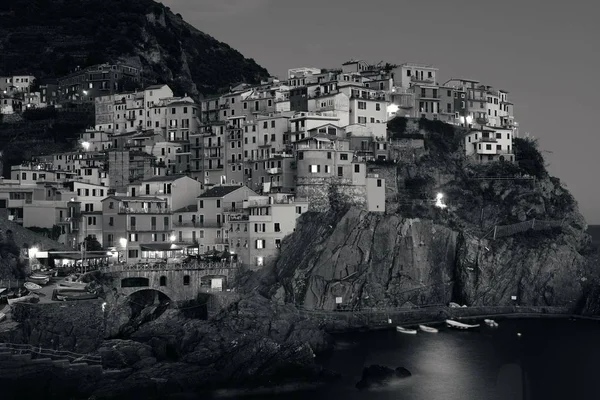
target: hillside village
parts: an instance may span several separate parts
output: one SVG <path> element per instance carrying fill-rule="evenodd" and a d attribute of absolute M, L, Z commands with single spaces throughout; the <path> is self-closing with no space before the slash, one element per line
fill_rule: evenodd
<path fill-rule="evenodd" d="M 423 139 L 415 135 L 389 135 L 388 122 L 395 118 L 435 120 L 464 129 L 464 155 L 475 163 L 514 162 L 513 138 L 518 135 L 518 124 L 514 119 L 514 109 L 507 92 L 468 78 L 440 81 L 436 67 L 411 63 L 376 65 L 352 59 L 336 69 L 291 68 L 285 81 L 272 77 L 258 85 L 239 84 L 220 96 L 197 101 L 186 95 L 177 98 L 168 84 L 149 85 L 142 90 L 125 92 L 123 87 L 142 82 L 139 69 L 121 63 L 97 65 L 76 71 L 52 83 L 34 84 L 35 76 L 0 77 L 0 111 L 7 122 L 29 109 L 58 108 L 66 102 L 94 111 L 96 125 L 81 133 L 77 148 L 67 153 L 44 154 L 4 172 L 0 182 L 0 208 L 10 220 L 27 228 L 54 230 L 59 241 L 86 257 L 92 257 L 87 244 L 93 239 L 103 250 L 94 255 L 114 262 L 151 263 L 182 255 L 230 252 L 248 267 L 259 268 L 278 254 L 283 238 L 295 230 L 297 217 L 308 211 L 325 211 L 330 207 L 332 191 L 356 207 L 373 212 L 386 212 L 386 175 L 379 172 L 378 165 L 395 162 L 408 149 L 423 148 Z M 33 257 L 47 257 L 46 248 L 37 248 Z"/>

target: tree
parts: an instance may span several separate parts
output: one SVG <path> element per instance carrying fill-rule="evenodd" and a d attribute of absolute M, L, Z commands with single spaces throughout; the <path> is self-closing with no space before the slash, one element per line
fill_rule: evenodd
<path fill-rule="evenodd" d="M 88 235 L 84 240 L 83 244 L 86 251 L 100 251 L 102 250 L 102 246 L 94 236 Z"/>

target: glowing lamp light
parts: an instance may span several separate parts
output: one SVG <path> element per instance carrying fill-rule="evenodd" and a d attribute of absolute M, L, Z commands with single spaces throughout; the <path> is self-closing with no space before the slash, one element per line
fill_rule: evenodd
<path fill-rule="evenodd" d="M 399 109 L 399 106 L 395 104 L 390 104 L 387 108 L 387 112 L 391 114 L 392 114 L 396 113 Z"/>
<path fill-rule="evenodd" d="M 120 242 L 121 246 L 126 247 L 127 243 L 128 243 L 127 239 L 123 238 L 120 238 Z"/>
<path fill-rule="evenodd" d="M 39 250 L 37 247 L 32 247 L 34 248 L 30 248 L 28 252 L 29 254 L 29 258 L 35 258 Z"/>
<path fill-rule="evenodd" d="M 101 306 L 103 312 L 104 312 L 107 304 L 106 302 L 103 302 Z"/>
<path fill-rule="evenodd" d="M 87 90 L 83 90 L 83 94 L 86 95 L 88 94 L 88 91 Z"/>
<path fill-rule="evenodd" d="M 169 239 L 170 239 L 171 242 L 174 242 L 176 240 L 176 236 L 175 235 L 171 235 Z"/>
<path fill-rule="evenodd" d="M 436 204 L 435 202 L 436 207 L 441 208 L 443 209 L 447 207 L 447 205 L 443 203 L 444 194 L 442 193 L 438 193 L 436 196 Z"/>
<path fill-rule="evenodd" d="M 473 117 L 471 116 L 467 116 L 466 118 L 466 122 L 469 124 L 471 124 L 473 120 Z"/>
<path fill-rule="evenodd" d="M 81 144 L 83 148 L 87 151 L 89 149 L 90 145 L 90 143 L 86 141 L 87 142 L 82 142 Z"/>

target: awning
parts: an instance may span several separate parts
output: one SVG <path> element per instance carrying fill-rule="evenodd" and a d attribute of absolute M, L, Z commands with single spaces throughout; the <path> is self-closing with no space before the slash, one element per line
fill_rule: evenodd
<path fill-rule="evenodd" d="M 140 247 L 142 251 L 164 251 L 177 250 L 181 249 L 181 247 L 175 244 L 171 243 L 154 243 L 150 244 L 141 244 Z"/>

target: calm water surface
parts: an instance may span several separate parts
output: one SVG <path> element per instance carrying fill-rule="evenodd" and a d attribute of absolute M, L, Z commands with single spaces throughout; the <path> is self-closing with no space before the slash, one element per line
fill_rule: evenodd
<path fill-rule="evenodd" d="M 501 327 L 494 329 L 483 327 L 477 332 L 462 332 L 441 328 L 438 334 L 419 333 L 415 336 L 389 331 L 344 335 L 337 338 L 339 349 L 319 359 L 321 364 L 344 375 L 339 383 L 311 391 L 251 397 L 264 399 L 313 400 L 357 399 L 392 400 L 451 400 L 484 399 L 505 400 L 534 399 L 600 399 L 600 376 L 597 371 L 600 361 L 600 322 L 572 321 L 564 319 L 539 319 L 535 320 L 499 320 Z M 391 388 L 376 391 L 360 392 L 353 387 L 360 378 L 362 369 L 372 363 L 391 367 L 404 366 L 414 375 Z"/>

